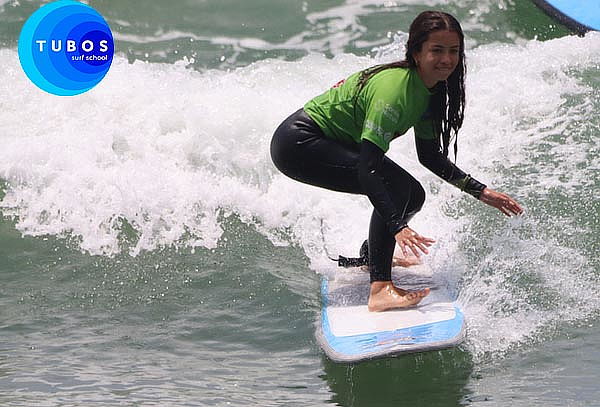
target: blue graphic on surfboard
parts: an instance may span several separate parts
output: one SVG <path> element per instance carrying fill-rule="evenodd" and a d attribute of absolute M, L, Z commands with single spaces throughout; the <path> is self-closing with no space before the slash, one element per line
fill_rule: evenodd
<path fill-rule="evenodd" d="M 434 284 L 431 270 L 426 264 L 392 272 L 395 285 L 408 290 L 414 290 L 426 287 L 432 288 L 430 295 L 425 298 L 416 307 L 380 312 L 368 312 L 367 305 L 369 286 L 369 274 L 356 269 L 340 271 L 323 279 L 321 288 L 322 300 L 321 320 L 316 330 L 316 338 L 321 347 L 330 359 L 337 362 L 353 362 L 414 352 L 420 352 L 456 346 L 464 340 L 466 327 L 464 314 L 447 289 Z"/>

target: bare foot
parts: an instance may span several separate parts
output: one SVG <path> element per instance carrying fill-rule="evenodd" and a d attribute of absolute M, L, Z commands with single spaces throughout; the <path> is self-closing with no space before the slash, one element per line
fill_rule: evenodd
<path fill-rule="evenodd" d="M 417 304 L 426 296 L 430 293 L 430 289 L 428 288 L 414 292 L 409 292 L 405 290 L 395 287 L 391 281 L 376 281 L 371 283 L 370 292 L 368 303 L 368 310 L 374 312 L 378 312 L 396 308 L 405 308 L 413 306 Z"/>
<path fill-rule="evenodd" d="M 394 256 L 392 262 L 392 267 L 405 267 L 405 268 L 413 266 L 422 264 L 422 260 L 418 257 L 413 255 L 409 255 L 405 257 L 398 256 Z"/>

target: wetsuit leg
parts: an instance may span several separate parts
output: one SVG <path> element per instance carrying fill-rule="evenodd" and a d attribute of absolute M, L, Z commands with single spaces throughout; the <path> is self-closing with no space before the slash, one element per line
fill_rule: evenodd
<path fill-rule="evenodd" d="M 301 108 L 284 121 L 275 132 L 271 144 L 271 154 L 273 162 L 282 173 L 298 181 L 336 191 L 366 195 L 358 180 L 359 148 L 355 145 L 346 144 L 327 138 L 319 127 Z M 425 192 L 417 180 L 386 156 L 382 168 L 382 175 L 387 189 L 394 202 L 404 213 L 404 219 L 408 222 L 422 207 L 425 197 Z M 394 236 L 388 231 L 385 223 L 375 209 L 371 218 L 369 234 L 369 264 L 371 275 L 371 281 L 391 281 L 391 265 L 395 242 Z"/>
<path fill-rule="evenodd" d="M 391 269 L 395 244 L 395 238 L 389 231 L 384 221 L 377 211 L 373 210 L 370 222 L 368 244 L 368 253 L 370 276 L 371 282 L 376 281 L 391 281 Z M 404 221 L 407 223 L 421 208 L 425 199 L 425 192 L 419 182 L 404 170 L 390 160 L 386 160 L 385 166 L 391 168 L 386 168 L 384 172 L 384 176 L 386 180 L 390 180 L 392 184 L 389 190 L 394 191 L 392 198 L 396 203 L 405 202 Z"/>

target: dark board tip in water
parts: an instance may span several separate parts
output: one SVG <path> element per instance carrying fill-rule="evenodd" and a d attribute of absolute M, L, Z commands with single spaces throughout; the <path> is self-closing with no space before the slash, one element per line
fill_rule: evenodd
<path fill-rule="evenodd" d="M 553 0 L 532 0 L 537 6 L 560 23 L 582 36 L 587 32 L 595 30 L 600 30 L 600 17 L 597 10 L 595 12 L 593 3 L 582 0 L 578 0 L 566 2 Z M 581 16 L 582 10 L 589 13 L 584 21 Z"/>

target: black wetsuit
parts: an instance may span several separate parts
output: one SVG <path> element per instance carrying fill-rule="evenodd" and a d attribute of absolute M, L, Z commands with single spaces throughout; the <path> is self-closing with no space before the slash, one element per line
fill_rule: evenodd
<path fill-rule="evenodd" d="M 326 137 L 321 129 L 301 108 L 285 120 L 275 131 L 271 144 L 271 154 L 273 162 L 282 173 L 298 181 L 336 191 L 366 195 L 374 205 L 370 223 L 368 242 L 369 251 L 368 256 L 371 281 L 390 281 L 392 259 L 395 246 L 395 234 L 407 226 L 408 221 L 421 209 L 425 199 L 425 191 L 417 180 L 386 156 L 382 150 L 368 140 L 364 140 L 359 144 L 346 143 Z M 441 153 L 439 141 L 422 139 L 415 137 L 419 160 L 423 165 L 448 182 L 459 186 L 477 198 L 485 186 L 464 173 Z"/>

